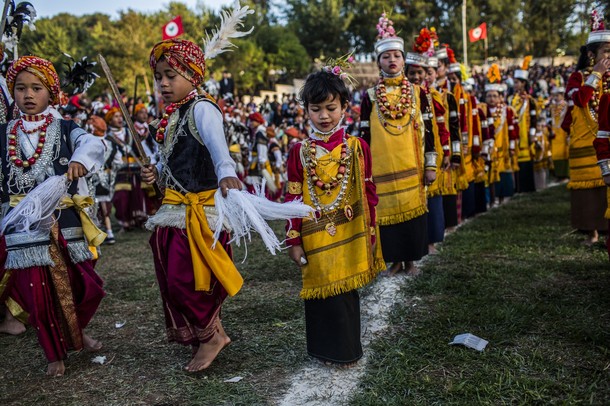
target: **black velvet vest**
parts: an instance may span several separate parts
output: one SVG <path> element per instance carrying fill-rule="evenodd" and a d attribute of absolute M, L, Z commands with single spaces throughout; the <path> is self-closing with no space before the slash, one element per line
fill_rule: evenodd
<path fill-rule="evenodd" d="M 182 129 L 177 129 L 176 133 L 179 133 L 176 140 L 171 154 L 168 158 L 167 163 L 173 177 L 183 188 L 190 192 L 197 193 L 202 191 L 214 189 L 218 187 L 218 180 L 215 171 L 214 165 L 209 151 L 205 145 L 193 134 L 192 130 L 197 131 L 194 127 L 194 119 L 192 122 L 193 126 L 189 126 L 189 118 L 186 114 L 193 114 L 192 109 L 196 102 L 211 102 L 206 98 L 198 97 L 180 107 L 179 112 L 179 119 L 178 123 L 182 123 Z M 173 189 L 172 181 L 168 180 L 167 186 Z"/>

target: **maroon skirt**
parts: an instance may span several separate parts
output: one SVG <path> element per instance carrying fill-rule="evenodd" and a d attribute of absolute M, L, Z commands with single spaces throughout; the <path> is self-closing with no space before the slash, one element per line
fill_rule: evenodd
<path fill-rule="evenodd" d="M 186 345 L 196 345 L 209 341 L 218 330 L 217 324 L 220 314 L 222 304 L 228 293 L 212 273 L 211 278 L 211 292 L 195 291 L 195 285 L 192 260 L 186 230 L 172 227 L 157 227 L 150 238 L 150 243 L 153 252 L 156 274 L 162 299 L 168 340 Z M 229 234 L 222 232 L 216 249 L 225 249 L 231 258 L 232 252 L 228 243 Z"/>
<path fill-rule="evenodd" d="M 92 261 L 86 261 L 76 264 L 70 263 L 66 240 L 59 236 L 59 251 L 66 265 L 53 268 L 46 266 L 39 266 L 15 270 L 6 270 L 3 265 L 0 271 L 0 281 L 10 272 L 6 288 L 0 294 L 0 301 L 4 302 L 10 297 L 27 313 L 27 323 L 35 329 L 40 344 L 49 363 L 66 359 L 68 350 L 82 350 L 82 331 L 91 320 L 105 294 L 103 290 L 103 282 L 94 269 Z M 0 263 L 4 264 L 6 259 L 6 247 L 4 236 L 0 240 Z M 62 278 L 58 278 L 57 272 L 65 273 Z M 58 259 L 54 258 L 57 265 Z M 52 269 L 55 275 L 51 274 Z"/>

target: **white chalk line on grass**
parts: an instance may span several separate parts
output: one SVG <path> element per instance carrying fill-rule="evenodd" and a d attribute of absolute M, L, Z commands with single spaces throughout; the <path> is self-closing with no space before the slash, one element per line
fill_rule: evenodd
<path fill-rule="evenodd" d="M 347 404 L 350 397 L 356 392 L 361 379 L 365 372 L 370 350 L 369 344 L 381 334 L 388 326 L 388 316 L 394 304 L 400 301 L 400 289 L 408 284 L 410 278 L 403 274 L 390 277 L 380 276 L 364 293 L 361 298 L 361 317 L 363 356 L 354 367 L 344 369 L 326 366 L 313 360 L 291 378 L 291 385 L 284 396 L 278 402 L 278 406 L 327 406 Z M 421 265 L 421 260 L 417 265 Z"/>

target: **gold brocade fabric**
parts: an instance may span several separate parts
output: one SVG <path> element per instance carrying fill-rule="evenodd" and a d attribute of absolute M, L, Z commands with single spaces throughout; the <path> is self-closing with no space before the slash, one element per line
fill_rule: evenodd
<path fill-rule="evenodd" d="M 53 287 L 57 296 L 59 309 L 63 318 L 61 329 L 65 340 L 67 340 L 68 347 L 77 350 L 83 349 L 82 333 L 76 312 L 73 294 L 66 262 L 59 248 L 59 228 L 56 223 L 51 230 L 51 240 L 49 248 L 50 255 L 55 265 L 49 267 L 51 278 L 53 282 Z"/>
<path fill-rule="evenodd" d="M 437 177 L 433 183 L 427 187 L 427 197 L 433 197 L 441 194 L 441 185 L 442 179 L 439 175 L 445 170 L 442 170 L 442 165 L 444 153 L 440 138 L 438 126 L 434 109 L 433 99 L 442 104 L 442 95 L 436 90 L 431 88 L 427 96 L 431 107 L 431 114 L 432 126 L 434 137 L 435 152 L 437 153 Z"/>
<path fill-rule="evenodd" d="M 447 170 L 437 171 L 437 180 L 439 184 L 441 190 L 441 194 L 445 196 L 453 195 L 457 195 L 457 185 L 458 175 L 461 168 L 455 168 L 451 167 Z M 449 91 L 445 88 L 442 93 L 442 102 L 445 109 L 445 123 L 448 127 L 450 124 L 450 109 L 448 99 Z M 449 132 L 451 130 L 448 128 Z M 451 146 L 451 139 L 450 144 Z"/>
<path fill-rule="evenodd" d="M 491 170 L 489 182 L 492 183 L 500 182 L 500 173 L 505 172 L 510 172 L 513 170 L 509 147 L 509 128 L 510 123 L 507 122 L 507 111 L 508 107 L 503 107 L 503 111 L 495 117 L 493 122 L 494 134 L 491 135 L 494 137 L 494 146 L 493 151 L 490 151 L 491 166 Z M 485 105 L 486 116 L 490 117 L 491 113 Z"/>
<path fill-rule="evenodd" d="M 549 108 L 552 121 L 552 129 L 554 136 L 553 140 L 551 142 L 552 160 L 568 160 L 568 141 L 567 143 L 568 134 L 560 127 L 567 109 L 567 103 L 563 102 L 560 104 L 551 104 Z"/>
<path fill-rule="evenodd" d="M 530 107 L 529 103 L 534 102 L 530 99 L 523 99 L 520 95 L 516 94 L 514 96 L 511 104 L 518 116 L 519 132 L 519 141 L 517 150 L 518 152 L 518 162 L 526 162 L 531 161 L 531 152 L 529 140 L 530 122 L 531 119 L 530 114 Z"/>
<path fill-rule="evenodd" d="M 373 163 L 373 179 L 376 185 L 379 202 L 377 207 L 378 225 L 388 225 L 401 223 L 420 216 L 427 212 L 427 202 L 426 193 L 423 181 L 424 169 L 424 126 L 421 114 L 419 95 L 419 87 L 414 85 L 413 90 L 412 103 L 415 103 L 415 113 L 396 120 L 387 120 L 388 127 L 384 127 L 380 119 L 374 92 L 369 89 L 369 95 L 374 105 L 370 118 L 371 140 L 371 151 Z M 401 91 L 398 87 L 392 89 L 388 87 L 388 93 L 396 93 Z"/>
<path fill-rule="evenodd" d="M 597 135 L 598 125 L 591 115 L 587 107 L 585 108 L 574 106 L 572 110 L 572 123 L 570 132 L 569 157 L 569 161 L 570 179 L 567 186 L 570 189 L 588 189 L 605 186 L 597 162 L 596 152 L 593 146 L 593 142 Z"/>
<path fill-rule="evenodd" d="M 179 205 L 183 203 L 186 207 L 186 228 L 193 265 L 193 269 L 195 281 L 195 291 L 211 291 L 211 276 L 212 272 L 230 296 L 234 296 L 241 288 L 243 284 L 243 279 L 236 268 L 233 262 L 223 247 L 217 244 L 215 248 L 211 248 L 214 240 L 212 231 L 209 226 L 202 206 L 213 206 L 216 189 L 195 193 L 188 193 L 184 195 L 179 192 L 168 188 L 165 192 L 163 204 Z"/>
<path fill-rule="evenodd" d="M 461 114 L 465 114 L 466 116 L 468 136 L 468 143 L 464 146 L 460 128 L 461 156 L 461 164 L 458 173 L 457 188 L 461 191 L 467 189 L 469 182 L 474 181 L 474 172 L 472 164 L 472 157 L 471 152 L 473 135 L 472 128 L 472 108 L 469 97 L 463 90 L 461 85 L 457 84 L 453 90 L 453 94 L 458 104 L 458 108 Z M 462 109 L 461 101 L 463 97 L 464 102 L 464 106 Z"/>
<path fill-rule="evenodd" d="M 348 137 L 348 146 L 353 152 L 348 183 L 343 203 L 335 210 L 323 213 L 320 219 L 304 219 L 301 228 L 302 243 L 308 263 L 302 267 L 303 286 L 300 295 L 303 299 L 318 299 L 338 295 L 365 286 L 385 267 L 379 242 L 373 246 L 370 241 L 374 233 L 370 226 L 370 211 L 375 209 L 369 207 L 365 191 L 364 174 L 364 162 L 359 140 L 354 137 Z M 316 171 L 322 182 L 328 182 L 331 174 L 337 173 L 341 151 L 341 144 L 329 152 L 318 147 Z M 340 191 L 340 186 L 335 188 L 329 196 L 314 185 L 315 194 L 323 205 L 328 205 L 335 201 Z M 304 170 L 303 203 L 313 206 L 307 180 L 309 175 L 306 166 Z"/>

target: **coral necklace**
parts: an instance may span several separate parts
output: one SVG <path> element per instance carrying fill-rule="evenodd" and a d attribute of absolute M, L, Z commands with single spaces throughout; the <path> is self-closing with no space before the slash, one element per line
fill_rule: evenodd
<path fill-rule="evenodd" d="M 23 124 L 23 119 L 21 118 L 16 121 L 9 133 L 8 138 L 8 153 L 10 162 L 16 166 L 26 168 L 34 165 L 39 157 L 43 150 L 46 139 L 46 130 L 53 120 L 52 114 L 48 114 L 45 118 L 45 121 L 41 125 L 30 130 L 26 130 Z M 37 146 L 33 155 L 29 158 L 24 160 L 17 157 L 17 149 L 18 141 L 17 130 L 18 126 L 24 134 L 33 134 L 39 131 L 39 137 Z"/>
<path fill-rule="evenodd" d="M 330 194 L 332 189 L 336 188 L 344 177 L 346 171 L 347 159 L 347 141 L 345 137 L 342 144 L 339 163 L 339 167 L 335 176 L 330 176 L 330 182 L 323 182 L 318 175 L 316 169 L 317 165 L 316 152 L 316 148 L 317 144 L 315 139 L 310 138 L 308 144 L 310 145 L 305 145 L 305 148 L 308 148 L 306 163 L 311 180 L 314 182 L 315 186 L 327 193 Z"/>
<path fill-rule="evenodd" d="M 376 96 L 378 103 L 378 110 L 386 117 L 392 119 L 402 118 L 402 117 L 407 115 L 411 104 L 411 98 L 412 98 L 410 89 L 411 85 L 407 79 L 403 77 L 401 83 L 399 99 L 398 103 L 394 104 L 390 103 L 387 96 L 387 90 L 384 82 L 384 78 L 381 76 L 376 87 Z"/>
<path fill-rule="evenodd" d="M 198 94 L 195 92 L 190 92 L 185 98 L 178 102 L 169 104 L 165 109 L 165 111 L 159 123 L 157 131 L 155 136 L 155 140 L 159 143 L 163 143 L 165 136 L 166 128 L 169 123 L 169 117 L 183 105 L 193 99 Z"/>

